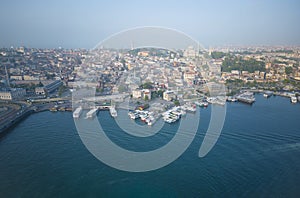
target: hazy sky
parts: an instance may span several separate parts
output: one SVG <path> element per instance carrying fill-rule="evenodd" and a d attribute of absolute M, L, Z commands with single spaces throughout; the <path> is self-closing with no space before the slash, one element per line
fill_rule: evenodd
<path fill-rule="evenodd" d="M 147 1 L 120 1 L 111 0 L 103 1 L 87 1 L 43 0 L 0 0 L 0 47 L 19 46 L 50 48 L 56 47 L 73 48 L 91 48 L 104 39 L 113 34 L 123 30 L 139 26 L 161 26 L 176 29 L 186 33 L 196 39 L 205 46 L 225 45 L 229 44 L 238 45 L 263 45 L 300 45 L 300 0 L 253 0 L 245 1 L 241 0 L 199 1 L 174 1 L 155 0 Z"/>

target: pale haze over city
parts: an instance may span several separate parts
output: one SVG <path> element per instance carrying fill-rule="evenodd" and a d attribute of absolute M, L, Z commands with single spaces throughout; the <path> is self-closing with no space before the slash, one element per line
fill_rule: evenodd
<path fill-rule="evenodd" d="M 205 46 L 228 45 L 299 45 L 300 28 L 298 24 L 300 16 L 300 2 L 296 0 L 281 1 L 277 0 L 258 1 L 260 0 L 246 1 L 169 1 L 87 1 L 76 2 L 72 1 L 30 1 L 13 0 L 1 2 L 0 11 L 1 38 L 0 47 L 21 46 L 47 48 L 55 48 L 60 46 L 66 48 L 91 48 L 99 42 L 114 33 L 139 26 L 162 26 L 182 31 L 196 39 Z"/>

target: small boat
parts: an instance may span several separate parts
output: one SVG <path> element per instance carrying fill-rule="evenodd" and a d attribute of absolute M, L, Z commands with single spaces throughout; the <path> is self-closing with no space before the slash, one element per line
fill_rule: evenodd
<path fill-rule="evenodd" d="M 130 118 L 134 120 L 138 118 L 139 118 L 139 114 L 138 113 L 134 111 L 135 112 L 129 112 L 128 114 Z"/>
<path fill-rule="evenodd" d="M 237 102 L 238 101 L 237 98 L 236 98 L 232 96 L 228 96 L 227 101 L 230 102 Z"/>
<path fill-rule="evenodd" d="M 262 95 L 266 98 L 268 98 L 272 96 L 273 94 L 273 92 L 271 91 L 267 91 Z"/>
<path fill-rule="evenodd" d="M 60 106 L 59 111 L 66 111 L 66 108 L 65 107 L 61 107 Z"/>
<path fill-rule="evenodd" d="M 117 117 L 117 112 L 115 108 L 115 106 L 111 106 L 109 109 L 110 113 L 112 117 Z"/>
<path fill-rule="evenodd" d="M 49 109 L 51 112 L 57 112 L 58 111 L 56 107 L 53 107 Z"/>
<path fill-rule="evenodd" d="M 293 95 L 290 99 L 292 103 L 295 103 L 293 104 L 297 103 L 297 98 L 294 96 Z"/>

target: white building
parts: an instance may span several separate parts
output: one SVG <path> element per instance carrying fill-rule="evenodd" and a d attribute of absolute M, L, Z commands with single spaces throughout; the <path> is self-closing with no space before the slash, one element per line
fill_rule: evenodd
<path fill-rule="evenodd" d="M 138 90 L 133 90 L 132 93 L 132 98 L 138 99 L 143 98 L 141 99 L 145 99 L 148 98 L 146 99 L 151 100 L 151 91 L 149 89 L 145 89 L 141 90 L 137 89 Z"/>
<path fill-rule="evenodd" d="M 171 101 L 176 99 L 176 94 L 172 91 L 165 91 L 163 94 L 163 99 L 167 101 Z"/>
<path fill-rule="evenodd" d="M 142 90 L 133 90 L 132 93 L 132 97 L 136 99 L 143 97 L 142 96 Z"/>

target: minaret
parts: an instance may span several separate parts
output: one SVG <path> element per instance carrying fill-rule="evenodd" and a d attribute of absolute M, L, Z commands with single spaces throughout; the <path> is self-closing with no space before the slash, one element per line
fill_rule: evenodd
<path fill-rule="evenodd" d="M 10 88 L 10 84 L 9 77 L 7 69 L 7 65 L 5 64 L 6 80 L 8 88 Z"/>

